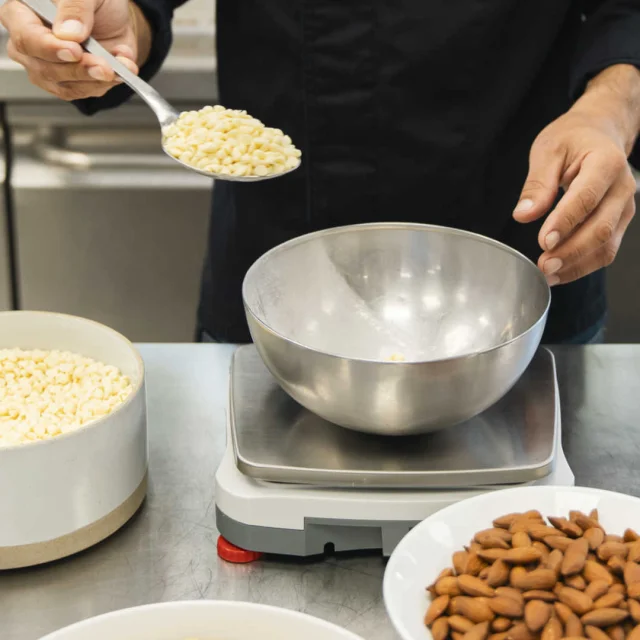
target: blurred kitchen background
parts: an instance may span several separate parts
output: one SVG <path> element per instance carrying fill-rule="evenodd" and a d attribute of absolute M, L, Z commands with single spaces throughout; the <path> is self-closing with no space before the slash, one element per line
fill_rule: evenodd
<path fill-rule="evenodd" d="M 72 106 L 58 101 L 30 85 L 23 70 L 6 58 L 4 36 L 0 28 L 0 100 L 3 116 L 0 146 L 0 311 L 17 308 L 57 311 L 92 318 L 118 330 L 135 342 L 187 342 L 193 339 L 201 266 L 204 256 L 211 192 L 209 179 L 182 170 L 160 151 L 158 125 L 151 111 L 136 100 L 122 108 L 90 118 L 80 116 Z M 179 110 L 195 108 L 216 102 L 214 0 L 191 0 L 175 14 L 175 47 L 154 84 Z M 640 342 L 640 297 L 633 293 L 640 290 L 640 224 L 634 221 L 628 231 L 616 263 L 609 269 L 610 309 L 607 342 Z M 12 141 L 11 150 L 6 143 L 8 132 Z"/>

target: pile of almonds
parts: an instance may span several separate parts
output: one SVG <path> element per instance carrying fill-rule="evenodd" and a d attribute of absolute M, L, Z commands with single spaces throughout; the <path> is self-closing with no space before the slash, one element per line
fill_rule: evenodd
<path fill-rule="evenodd" d="M 492 528 L 477 533 L 470 545 L 452 555 L 453 568 L 444 570 L 428 590 L 433 598 L 424 620 L 435 640 L 557 640 L 563 638 L 587 638 L 594 640 L 640 640 L 640 535 L 628 528 L 622 536 L 607 534 L 599 522 L 597 510 L 587 514 L 572 510 L 568 518 L 550 517 L 548 525 L 538 510 L 524 513 L 507 515 L 494 520 Z"/>

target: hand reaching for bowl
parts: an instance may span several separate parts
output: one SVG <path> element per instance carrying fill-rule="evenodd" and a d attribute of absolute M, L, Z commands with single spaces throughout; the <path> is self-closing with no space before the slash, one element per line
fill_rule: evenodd
<path fill-rule="evenodd" d="M 56 23 L 52 29 L 46 27 L 36 15 L 18 0 L 7 0 L 0 8 L 0 21 L 8 31 L 10 37 L 7 49 L 9 57 L 25 67 L 33 84 L 64 100 L 71 100 L 101 96 L 121 82 L 105 61 L 84 51 L 80 45 L 90 34 L 135 74 L 148 55 L 151 39 L 149 25 L 136 5 L 126 0 L 59 0 Z"/>
<path fill-rule="evenodd" d="M 616 65 L 602 72 L 591 81 L 583 95 L 568 112 L 553 122 L 540 133 L 531 148 L 529 173 L 514 215 L 516 220 L 526 223 L 539 219 L 552 207 L 560 187 L 564 188 L 564 193 L 554 210 L 550 212 L 540 230 L 539 242 L 543 252 L 538 262 L 550 285 L 564 284 L 580 278 L 613 262 L 627 227 L 634 215 L 636 183 L 626 160 L 640 131 L 640 71 L 628 65 Z"/>

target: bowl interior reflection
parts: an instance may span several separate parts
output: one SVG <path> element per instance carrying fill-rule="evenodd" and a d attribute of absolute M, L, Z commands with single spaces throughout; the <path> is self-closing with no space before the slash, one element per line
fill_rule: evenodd
<path fill-rule="evenodd" d="M 348 227 L 323 234 L 316 234 L 282 245 L 264 256 L 252 267 L 245 281 L 244 294 L 249 311 L 268 328 L 286 338 L 315 350 L 347 358 L 382 361 L 398 356 L 407 361 L 429 361 L 445 359 L 491 349 L 517 337 L 532 327 L 544 313 L 549 301 L 549 291 L 542 275 L 534 265 L 519 254 L 500 244 L 475 235 L 437 227 L 389 224 Z"/>

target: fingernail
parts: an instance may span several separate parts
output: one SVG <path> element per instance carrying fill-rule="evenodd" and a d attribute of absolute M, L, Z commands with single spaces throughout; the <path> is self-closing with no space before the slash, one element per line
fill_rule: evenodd
<path fill-rule="evenodd" d="M 122 55 L 126 56 L 131 59 L 134 57 L 133 51 L 129 46 L 125 45 L 120 45 L 118 51 L 119 49 L 119 56 Z"/>
<path fill-rule="evenodd" d="M 558 244 L 560 237 L 558 231 L 553 231 L 546 235 L 545 241 L 546 249 L 550 251 Z"/>
<path fill-rule="evenodd" d="M 72 62 L 76 61 L 76 56 L 69 50 L 65 49 L 57 51 L 57 58 L 64 62 Z"/>
<path fill-rule="evenodd" d="M 556 275 L 552 275 L 547 277 L 547 282 L 550 287 L 552 287 L 556 285 L 560 282 L 560 278 Z"/>
<path fill-rule="evenodd" d="M 557 258 L 550 258 L 545 262 L 543 266 L 543 270 L 546 275 L 550 275 L 554 274 L 562 268 L 563 263 L 561 259 Z"/>
<path fill-rule="evenodd" d="M 98 66 L 94 66 L 88 69 L 88 73 L 91 77 L 98 81 L 105 81 L 105 74 L 102 68 Z"/>
<path fill-rule="evenodd" d="M 57 30 L 58 34 L 63 35 L 68 35 L 72 36 L 81 35 L 83 32 L 84 28 L 81 22 L 77 20 L 66 20 L 60 24 Z"/>
<path fill-rule="evenodd" d="M 522 199 L 517 205 L 513 213 L 523 213 L 529 211 L 533 207 L 534 203 L 531 199 Z"/>

